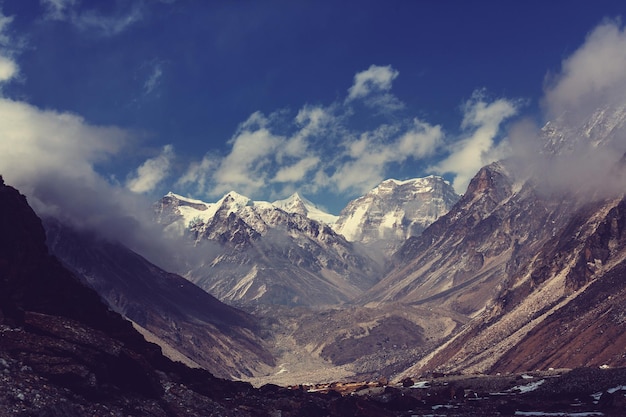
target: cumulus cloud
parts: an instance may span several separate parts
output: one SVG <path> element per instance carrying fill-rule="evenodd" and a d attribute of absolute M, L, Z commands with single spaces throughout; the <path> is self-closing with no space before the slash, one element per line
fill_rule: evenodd
<path fill-rule="evenodd" d="M 622 193 L 626 184 L 625 174 L 619 161 L 626 151 L 626 73 L 626 31 L 619 20 L 605 20 L 587 35 L 584 43 L 573 53 L 562 61 L 560 72 L 550 77 L 545 89 L 543 104 L 546 118 L 551 123 L 542 131 L 528 123 L 512 132 L 510 142 L 514 150 L 514 162 L 518 168 L 524 166 L 535 175 L 542 178 L 541 185 L 548 192 L 565 192 L 588 200 Z"/>
<path fill-rule="evenodd" d="M 569 57 L 562 62 L 561 72 L 549 80 L 546 90 L 544 102 L 548 118 L 561 117 L 566 112 L 572 113 L 571 117 L 583 117 L 593 110 L 601 103 L 614 104 L 615 100 L 622 100 L 626 91 L 626 34 L 619 21 L 610 20 L 603 23 L 589 33 L 584 44 Z"/>
<path fill-rule="evenodd" d="M 57 171 L 67 177 L 83 178 L 87 182 L 96 176 L 93 165 L 117 153 L 123 145 L 125 134 L 120 129 L 91 126 L 87 125 L 81 117 L 73 114 L 41 110 L 26 103 L 0 98 L 0 136 L 4 139 L 0 142 L 2 166 L 8 176 L 15 176 L 20 185 L 28 185 L 26 180 L 35 181 L 41 172 Z"/>
<path fill-rule="evenodd" d="M 186 171 L 176 182 L 175 186 L 184 188 L 191 187 L 194 194 L 201 195 L 211 195 L 210 189 L 212 185 L 212 174 L 219 165 L 220 156 L 208 153 L 199 161 L 192 161 L 189 165 Z"/>
<path fill-rule="evenodd" d="M 465 133 L 460 139 L 449 146 L 450 154 L 437 164 L 431 167 L 433 172 L 441 174 L 450 173 L 454 175 L 453 186 L 457 193 L 464 193 L 471 179 L 481 167 L 504 156 L 496 141 L 503 122 L 518 112 L 519 103 L 504 99 L 499 99 L 490 102 L 486 100 L 483 92 L 479 91 L 474 93 L 471 99 L 466 102 L 463 108 L 464 116 L 461 127 Z"/>
<path fill-rule="evenodd" d="M 272 180 L 272 182 L 298 182 L 303 180 L 311 170 L 318 166 L 320 162 L 320 158 L 316 156 L 309 157 L 305 157 L 294 164 L 290 166 L 281 167 Z"/>
<path fill-rule="evenodd" d="M 18 69 L 17 65 L 13 60 L 1 55 L 0 56 L 0 83 L 8 81 L 15 77 Z"/>
<path fill-rule="evenodd" d="M 228 142 L 231 147 L 230 153 L 224 158 L 217 160 L 209 155 L 204 158 L 202 162 L 191 165 L 185 174 L 177 183 L 186 185 L 196 181 L 204 183 L 211 183 L 211 190 L 205 190 L 214 195 L 218 195 L 233 190 L 246 194 L 253 195 L 269 181 L 269 169 L 280 145 L 285 143 L 285 138 L 272 132 L 268 127 L 270 120 L 261 113 L 257 111 L 241 124 L 237 132 Z"/>
<path fill-rule="evenodd" d="M 366 192 L 385 178 L 385 173 L 391 163 L 403 163 L 410 158 L 418 160 L 432 155 L 440 145 L 444 136 L 441 126 L 437 125 L 434 126 L 415 118 L 408 128 L 401 126 L 383 125 L 373 131 L 363 133 L 355 138 L 349 138 L 342 143 L 345 151 L 341 164 L 329 178 L 320 178 L 325 182 L 333 184 L 336 189 L 341 192 L 347 191 Z"/>
<path fill-rule="evenodd" d="M 304 105 L 291 120 L 284 111 L 267 116 L 259 112 L 254 113 L 240 127 L 229 143 L 231 148 L 227 155 L 208 154 L 201 161 L 192 163 L 177 183 L 182 186 L 190 186 L 210 197 L 217 197 L 233 189 L 254 198 L 259 194 L 283 196 L 297 188 L 304 192 L 316 193 L 322 190 L 334 192 L 364 192 L 386 178 L 386 172 L 391 164 L 402 164 L 410 160 L 416 161 L 430 157 L 441 147 L 444 134 L 441 126 L 434 126 L 419 119 L 393 119 L 392 123 L 382 123 L 373 129 L 360 131 L 350 128 L 350 118 L 354 112 L 349 103 L 353 98 L 365 98 L 377 96 L 382 92 L 386 94 L 398 72 L 389 67 L 372 66 L 367 70 L 356 74 L 354 83 L 346 100 L 332 103 L 328 106 L 314 105 Z"/>
<path fill-rule="evenodd" d="M 312 146 L 313 141 L 322 137 L 329 137 L 337 126 L 337 121 L 331 109 L 318 106 L 306 106 L 297 113 L 294 119 L 285 121 L 283 111 L 267 116 L 259 112 L 253 113 L 245 122 L 240 125 L 235 135 L 229 140 L 230 152 L 223 157 L 209 152 L 200 162 L 192 162 L 187 170 L 177 183 L 181 186 L 190 186 L 199 192 L 215 197 L 229 191 L 234 190 L 253 197 L 261 193 L 267 194 L 272 184 L 279 184 L 286 189 L 293 189 L 293 183 L 305 182 L 321 163 L 321 149 Z"/>
<path fill-rule="evenodd" d="M 354 77 L 354 83 L 348 90 L 348 101 L 368 96 L 373 92 L 385 92 L 390 90 L 392 86 L 392 81 L 400 74 L 390 66 L 383 66 L 371 65 L 367 70 L 359 72 Z"/>
<path fill-rule="evenodd" d="M 353 84 L 348 90 L 348 95 L 345 102 L 348 103 L 358 99 L 363 101 L 366 106 L 377 109 L 380 113 L 390 113 L 404 108 L 404 104 L 395 96 L 389 92 L 391 89 L 393 80 L 398 77 L 399 72 L 390 66 L 383 66 L 372 65 L 366 70 L 360 72 L 355 75 Z"/>
<path fill-rule="evenodd" d="M 156 186 L 164 180 L 169 173 L 172 161 L 175 155 L 172 145 L 165 145 L 158 156 L 146 160 L 127 181 L 126 185 L 128 189 L 136 193 L 146 193 L 154 190 Z"/>

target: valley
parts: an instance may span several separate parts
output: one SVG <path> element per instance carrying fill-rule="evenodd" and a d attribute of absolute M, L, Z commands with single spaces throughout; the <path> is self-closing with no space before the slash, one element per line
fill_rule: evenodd
<path fill-rule="evenodd" d="M 388 179 L 363 196 L 350 202 L 338 216 L 333 216 L 298 194 L 277 202 L 254 201 L 233 191 L 213 203 L 169 193 L 154 205 L 154 221 L 176 248 L 170 259 L 163 259 L 169 270 L 185 278 L 185 282 L 120 247 L 77 235 L 51 220 L 46 222 L 51 250 L 105 298 L 113 308 L 147 330 L 171 352 L 224 377 L 247 381 L 258 387 L 268 383 L 285 386 L 347 381 L 395 380 L 431 372 L 491 373 L 607 365 L 613 367 L 626 366 L 626 357 L 608 343 L 596 343 L 588 355 L 563 355 L 563 349 L 584 349 L 593 333 L 583 331 L 582 322 L 620 338 L 625 322 L 598 317 L 621 317 L 622 283 L 606 286 L 621 269 L 626 255 L 623 239 L 626 210 L 621 196 L 554 188 L 512 159 L 495 162 L 480 169 L 460 197 L 442 177 L 432 176 L 401 181 Z M 546 158 L 562 159 L 563 132 L 555 121 L 542 131 Z M 551 330 L 556 341 L 537 350 L 537 339 Z M 565 311 L 587 311 L 584 321 L 577 321 Z M 607 297 L 589 304 L 592 291 Z M 159 302 L 164 287 L 168 295 L 161 308 Z M 572 336 L 555 329 L 578 329 Z M 601 133 L 612 137 L 619 125 Z M 611 172 L 624 172 L 617 161 Z M 606 111 L 600 116 L 622 121 Z M 103 259 L 116 259 L 104 267 Z"/>
<path fill-rule="evenodd" d="M 74 293 L 59 286 L 61 305 L 51 304 L 43 284 L 32 294 L 10 280 L 3 306 L 3 340 L 0 351 L 8 352 L 7 369 L 18 359 L 67 389 L 89 396 L 97 383 L 125 385 L 89 360 L 79 367 L 51 366 L 41 354 L 48 349 L 74 349 L 65 342 L 87 344 L 90 357 L 101 357 L 118 367 L 117 332 L 101 340 L 91 334 L 88 326 L 110 326 L 104 317 L 125 321 L 123 334 L 138 352 L 123 355 L 148 355 L 148 366 L 154 395 L 180 381 L 179 396 L 208 395 L 196 386 L 195 378 L 226 385 L 240 396 L 247 392 L 269 410 L 280 406 L 273 401 L 285 401 L 299 415 L 298 395 L 323 415 L 371 407 L 379 415 L 428 415 L 435 409 L 439 415 L 534 415 L 551 408 L 567 416 L 623 408 L 621 381 L 626 359 L 623 349 L 626 331 L 626 199 L 621 195 L 544 189 L 533 176 L 521 176 L 506 159 L 481 168 L 470 183 L 465 194 L 442 204 L 441 186 L 450 185 L 434 177 L 401 182 L 387 181 L 367 198 L 358 199 L 335 220 L 297 195 L 273 205 L 230 193 L 214 204 L 170 194 L 154 205 L 156 223 L 179 248 L 163 261 L 175 272 L 167 272 L 125 246 L 85 230 L 76 230 L 51 217 L 44 220 L 46 239 L 15 255 L 6 254 L 2 265 L 15 276 L 37 281 L 45 276 L 24 266 L 47 250 L 54 255 L 35 263 L 58 273 L 65 284 L 100 298 L 112 309 L 105 313 L 92 302 L 72 304 L 62 300 Z M 420 231 L 405 215 L 416 212 L 416 194 L 420 203 L 441 208 Z M 370 232 L 349 239 L 334 230 L 352 221 Z M 9 371 L 20 387 L 22 377 L 38 387 L 33 376 Z M 85 323 L 75 322 L 91 307 L 100 311 Z M 618 160 L 610 171 L 621 175 L 626 171 Z M 82 337 L 66 330 L 86 326 Z M 134 404 L 146 410 L 154 406 L 132 400 Z M 218 407 L 200 400 L 199 407 Z M 582 392 L 570 386 L 585 383 Z M 7 197 L 16 193 L 3 185 Z M 215 400 L 230 410 L 224 398 Z M 13 336 L 27 331 L 25 340 Z M 270 401 L 268 393 L 281 394 Z M 237 407 L 249 407 L 243 399 Z M 394 237 L 387 244 L 381 237 Z"/>

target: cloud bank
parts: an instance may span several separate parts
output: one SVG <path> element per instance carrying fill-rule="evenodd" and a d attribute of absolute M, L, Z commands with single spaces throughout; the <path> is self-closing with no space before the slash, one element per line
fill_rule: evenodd
<path fill-rule="evenodd" d="M 399 72 L 390 66 L 371 65 L 367 70 L 356 73 L 345 98 L 327 105 L 306 105 L 291 117 L 289 112 L 281 111 L 268 115 L 256 111 L 240 125 L 235 134 L 228 142 L 231 150 L 225 155 L 209 153 L 200 161 L 193 161 L 176 184 L 193 194 L 215 199 L 232 189 L 252 197 L 281 198 L 296 189 L 309 194 L 324 192 L 357 195 L 366 192 L 386 178 L 391 167 L 410 165 L 425 168 L 431 164 L 433 159 L 449 153 L 445 161 L 431 167 L 435 172 L 456 176 L 455 185 L 458 192 L 464 192 L 469 180 L 482 165 L 499 156 L 496 140 L 502 122 L 517 113 L 518 103 L 503 99 L 488 101 L 486 94 L 477 93 L 463 106 L 462 139 L 452 135 L 447 138 L 443 127 L 402 113 L 404 104 L 391 93 L 393 81 L 399 76 Z M 356 117 L 366 117 L 375 127 L 368 129 L 356 129 L 352 121 Z M 419 175 L 417 167 L 414 176 Z M 446 138 L 451 144 L 446 146 Z"/>
<path fill-rule="evenodd" d="M 470 181 L 479 169 L 487 164 L 503 158 L 507 154 L 506 142 L 496 143 L 503 122 L 517 114 L 521 103 L 504 99 L 498 99 L 491 102 L 487 101 L 483 92 L 478 91 L 464 104 L 464 116 L 461 126 L 463 133 L 459 139 L 449 146 L 450 154 L 444 159 L 431 167 L 432 171 L 439 174 L 454 173 L 453 187 L 458 194 L 464 193 Z"/>
<path fill-rule="evenodd" d="M 571 113 L 568 117 L 577 118 L 583 118 L 599 106 L 615 104 L 622 101 L 626 91 L 626 34 L 619 20 L 607 20 L 588 34 L 584 44 L 569 57 L 563 60 L 560 73 L 548 80 L 545 95 L 544 104 L 548 118 L 552 119 L 560 117 L 565 113 Z"/>
<path fill-rule="evenodd" d="M 520 172 L 541 178 L 539 184 L 546 193 L 566 193 L 579 196 L 583 200 L 601 198 L 623 194 L 626 187 L 625 169 L 620 162 L 626 150 L 626 36 L 626 32 L 620 20 L 606 20 L 591 31 L 583 44 L 572 54 L 562 61 L 560 72 L 547 78 L 543 103 L 544 116 L 550 123 L 542 130 L 528 122 L 511 131 L 510 142 L 515 158 L 513 162 Z"/>

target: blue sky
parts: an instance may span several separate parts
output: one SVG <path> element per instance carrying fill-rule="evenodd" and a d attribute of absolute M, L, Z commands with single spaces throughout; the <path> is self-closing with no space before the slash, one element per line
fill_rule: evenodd
<path fill-rule="evenodd" d="M 506 137 L 512 125 L 528 117 L 539 126 L 548 118 L 546 99 L 564 77 L 564 63 L 586 43 L 595 28 L 607 22 L 623 37 L 624 1 L 362 1 L 6 0 L 0 2 L 0 151 L 0 173 L 43 208 L 72 212 L 53 196 L 62 185 L 74 191 L 70 200 L 75 208 L 98 195 L 133 206 L 133 195 L 152 202 L 169 190 L 213 202 L 231 189 L 255 199 L 276 200 L 298 191 L 336 214 L 349 200 L 363 194 L 385 178 L 403 179 L 431 174 L 444 175 L 461 194 L 474 174 L 482 165 L 511 153 Z"/>

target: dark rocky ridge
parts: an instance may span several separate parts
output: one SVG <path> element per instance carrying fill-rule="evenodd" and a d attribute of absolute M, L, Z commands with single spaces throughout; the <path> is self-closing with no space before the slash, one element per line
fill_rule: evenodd
<path fill-rule="evenodd" d="M 256 335 L 261 333 L 259 324 L 253 316 L 226 305 L 180 276 L 165 272 L 120 244 L 109 242 L 88 231 L 78 232 L 52 219 L 47 219 L 44 223 L 47 232 L 49 249 L 90 286 L 96 290 L 113 309 L 152 333 L 200 366 L 211 370 L 217 377 L 238 378 L 245 374 L 249 376 L 264 366 L 273 365 L 273 357 L 264 346 L 264 342 Z"/>

